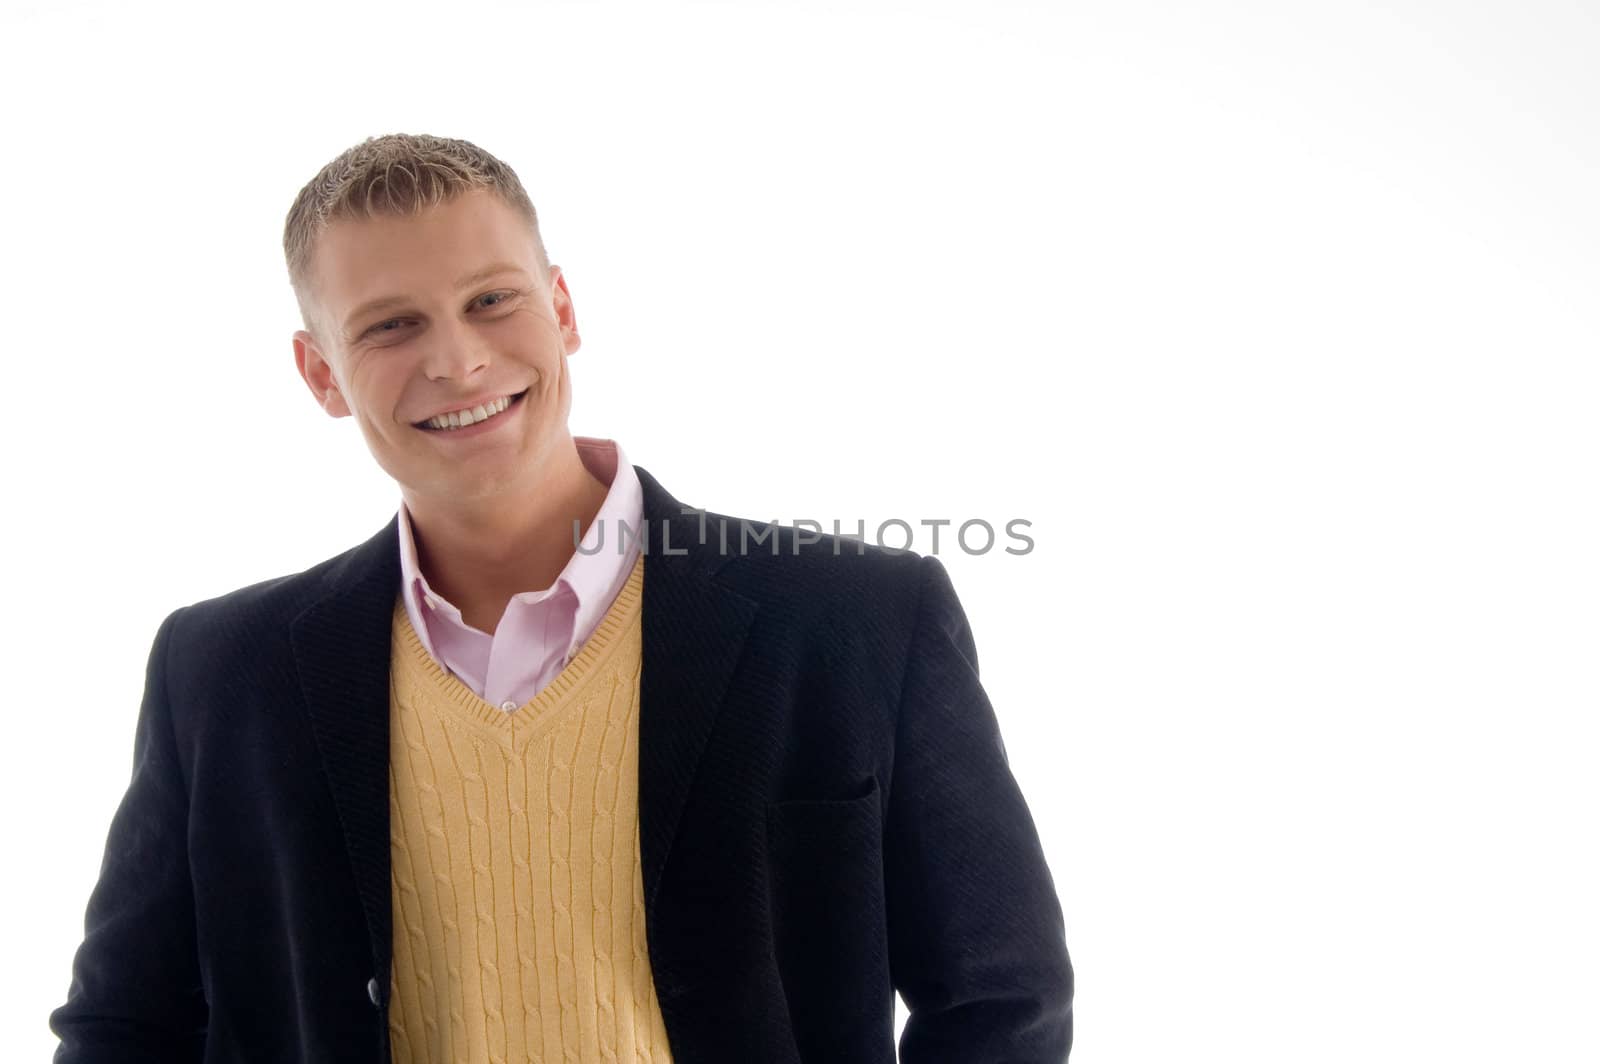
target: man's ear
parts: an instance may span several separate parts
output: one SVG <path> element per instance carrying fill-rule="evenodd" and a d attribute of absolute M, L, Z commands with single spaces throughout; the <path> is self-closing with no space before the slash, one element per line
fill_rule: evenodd
<path fill-rule="evenodd" d="M 565 278 L 560 266 L 553 263 L 550 268 L 550 288 L 553 306 L 567 355 L 576 353 L 582 343 L 577 326 L 575 312 Z"/>
<path fill-rule="evenodd" d="M 320 406 L 332 417 L 351 416 L 351 411 L 339 389 L 330 364 L 323 355 L 311 333 L 305 330 L 298 330 L 293 337 L 293 344 L 297 369 Z"/>

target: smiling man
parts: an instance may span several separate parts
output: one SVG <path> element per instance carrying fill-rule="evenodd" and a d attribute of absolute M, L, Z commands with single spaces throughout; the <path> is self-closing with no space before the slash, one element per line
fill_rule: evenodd
<path fill-rule="evenodd" d="M 473 630 L 493 633 L 514 591 L 551 587 L 574 557 L 573 521 L 587 526 L 607 496 L 607 486 L 585 467 L 567 426 L 572 394 L 566 358 L 580 347 L 573 305 L 561 267 L 549 264 L 536 229 L 491 189 L 477 187 L 415 216 L 381 216 L 333 224 L 319 238 L 306 283 L 313 294 L 303 300 L 314 327 L 294 334 L 296 363 L 318 401 L 333 417 L 353 416 L 378 464 L 398 483 L 427 581 Z M 608 522 L 600 527 L 614 537 L 620 529 Z"/>
<path fill-rule="evenodd" d="M 938 560 L 687 507 L 609 439 L 571 436 L 569 359 L 581 346 L 568 280 L 547 258 L 533 206 L 511 168 L 465 140 L 390 134 L 345 151 L 301 190 L 285 223 L 285 252 L 305 327 L 292 337 L 297 369 L 327 414 L 351 418 L 402 497 L 393 519 L 367 541 L 310 569 L 175 609 L 156 631 L 135 730 L 133 779 L 113 818 L 65 1003 L 50 1015 L 59 1062 L 421 1061 L 875 1062 L 895 1060 L 894 993 L 910 1010 L 898 1051 L 902 1062 L 1065 1061 L 1071 1043 L 1073 978 L 1055 886 L 978 675 L 973 632 Z M 757 528 L 761 550 L 731 553 L 715 523 Z"/>

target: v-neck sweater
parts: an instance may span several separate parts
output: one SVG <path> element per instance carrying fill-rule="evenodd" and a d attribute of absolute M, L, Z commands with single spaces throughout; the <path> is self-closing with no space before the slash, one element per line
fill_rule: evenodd
<path fill-rule="evenodd" d="M 396 602 L 392 625 L 390 801 L 394 941 L 390 1025 L 394 1061 L 443 1062 L 607 1061 L 670 1062 L 669 1046 L 648 963 L 638 822 L 638 723 L 644 557 L 641 553 L 620 592 L 583 648 L 545 688 L 511 713 L 485 701 L 425 650 L 401 600 Z"/>

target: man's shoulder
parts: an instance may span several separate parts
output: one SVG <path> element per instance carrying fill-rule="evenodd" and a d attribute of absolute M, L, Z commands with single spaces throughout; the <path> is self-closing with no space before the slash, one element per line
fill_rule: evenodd
<path fill-rule="evenodd" d="M 914 615 L 927 559 L 913 551 L 890 548 L 855 535 L 818 529 L 815 523 L 766 520 L 706 510 L 693 512 L 674 525 L 671 542 L 651 544 L 651 551 L 677 552 L 682 546 L 706 556 L 716 581 L 766 605 L 782 608 L 793 620 L 824 620 L 834 624 L 889 616 L 908 620 Z M 690 543 L 680 544 L 678 537 L 687 532 Z"/>
<path fill-rule="evenodd" d="M 181 626 L 190 633 L 210 631 L 247 632 L 285 631 L 295 618 L 335 589 L 338 577 L 346 571 L 363 552 L 370 552 L 379 538 L 375 537 L 298 571 L 266 578 L 217 595 L 193 601 L 178 607 L 174 612 L 182 614 Z"/>

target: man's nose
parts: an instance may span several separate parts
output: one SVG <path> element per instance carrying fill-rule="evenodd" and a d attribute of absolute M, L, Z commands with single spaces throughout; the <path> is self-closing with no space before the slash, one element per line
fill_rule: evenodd
<path fill-rule="evenodd" d="M 488 365 L 489 353 L 479 340 L 467 330 L 442 329 L 437 331 L 425 355 L 423 368 L 428 378 L 434 380 L 467 379 Z"/>

